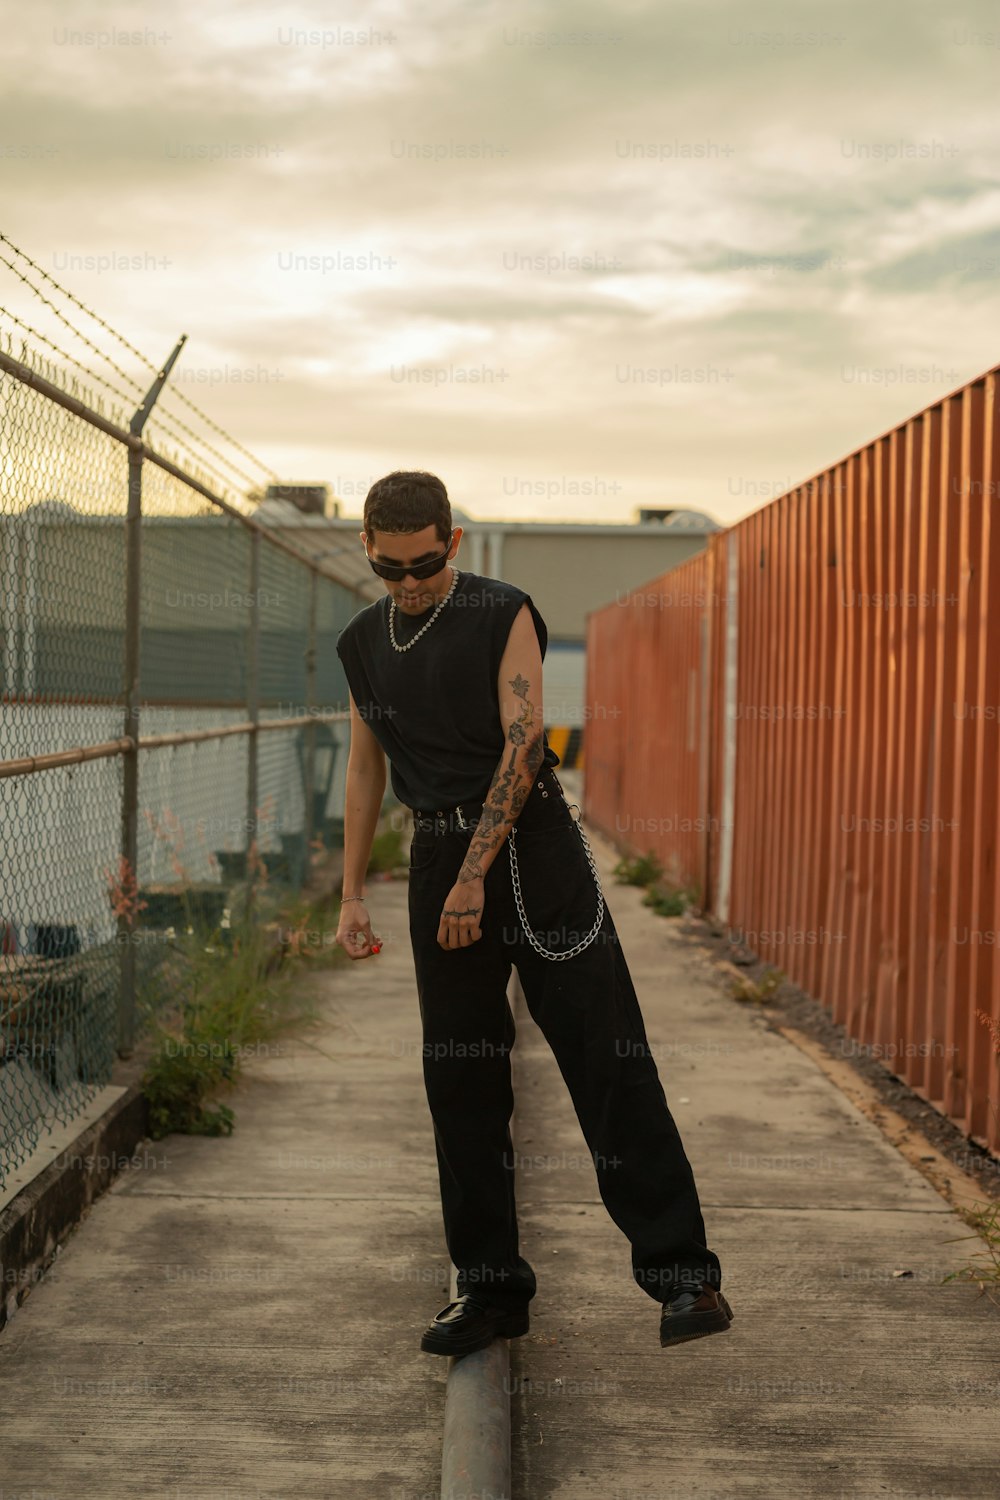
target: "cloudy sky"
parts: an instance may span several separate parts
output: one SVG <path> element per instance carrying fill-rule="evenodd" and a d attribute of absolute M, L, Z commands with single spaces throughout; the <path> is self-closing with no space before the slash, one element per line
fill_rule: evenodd
<path fill-rule="evenodd" d="M 3 32 L 2 232 L 156 361 L 187 332 L 177 384 L 284 478 L 329 481 L 355 515 L 370 481 L 396 466 L 438 471 L 456 504 L 478 518 L 631 520 L 637 505 L 690 506 L 731 523 L 1000 360 L 999 14 L 986 0 L 960 0 L 954 14 L 924 0 L 850 0 L 837 6 L 648 0 L 521 6 L 495 0 L 376 0 L 368 6 L 178 1 L 165 5 L 33 0 Z M 31 295 L 0 265 L 0 302 L 28 318 Z"/>

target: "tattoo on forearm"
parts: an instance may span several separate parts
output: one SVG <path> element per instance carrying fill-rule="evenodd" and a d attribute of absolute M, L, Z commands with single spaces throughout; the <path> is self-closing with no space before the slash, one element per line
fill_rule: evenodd
<path fill-rule="evenodd" d="M 519 673 L 509 683 L 522 704 L 518 717 L 511 724 L 506 737 L 510 748 L 509 759 L 499 761 L 481 816 L 457 879 L 461 881 L 484 878 L 482 857 L 498 848 L 520 813 L 528 796 L 535 774 L 544 761 L 544 726 L 535 724 L 535 707 L 528 697 L 530 682 Z"/>

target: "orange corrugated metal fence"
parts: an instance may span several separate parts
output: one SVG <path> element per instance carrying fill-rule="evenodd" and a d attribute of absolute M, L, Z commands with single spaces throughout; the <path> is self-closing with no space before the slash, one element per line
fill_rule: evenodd
<path fill-rule="evenodd" d="M 732 934 L 820 1001 L 845 1028 L 850 1047 L 878 1058 L 979 1142 L 1000 1151 L 1000 1061 L 981 1013 L 1000 1025 L 1000 884 L 997 879 L 1000 753 L 1000 518 L 990 524 L 1000 493 L 998 366 L 710 540 L 705 552 L 589 614 L 584 755 L 587 817 L 626 851 L 656 854 L 672 883 L 694 892 L 697 904 L 727 922 Z"/>

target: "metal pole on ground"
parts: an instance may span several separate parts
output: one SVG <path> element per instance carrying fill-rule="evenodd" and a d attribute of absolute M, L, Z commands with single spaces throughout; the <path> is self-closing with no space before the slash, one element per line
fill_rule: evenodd
<path fill-rule="evenodd" d="M 497 1337 L 484 1349 L 449 1360 L 445 1406 L 440 1500 L 511 1500 L 510 1340 Z M 508 996 L 513 1010 L 520 995 L 520 981 L 514 969 Z M 456 1268 L 452 1265 L 450 1298 L 457 1299 Z M 516 1103 L 511 1123 L 512 1141 L 516 1123 Z"/>
<path fill-rule="evenodd" d="M 441 1500 L 511 1500 L 511 1447 L 509 1385 L 509 1340 L 497 1337 L 484 1349 L 449 1359 L 443 1437 Z M 456 1272 L 452 1266 L 451 1299 L 457 1296 Z"/>

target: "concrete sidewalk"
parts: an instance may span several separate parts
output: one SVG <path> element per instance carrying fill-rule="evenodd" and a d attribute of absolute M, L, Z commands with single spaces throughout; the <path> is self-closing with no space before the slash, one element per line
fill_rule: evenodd
<path fill-rule="evenodd" d="M 963 1221 L 801 1051 L 769 1028 L 761 1014 L 730 999 L 714 965 L 671 923 L 642 906 L 641 891 L 614 882 L 615 849 L 586 829 L 638 994 L 661 1080 L 696 1174 L 711 1247 L 719 1254 L 734 1319 L 729 1332 L 666 1350 L 658 1346 L 659 1307 L 632 1281 L 627 1241 L 607 1215 L 569 1095 L 543 1038 L 520 1002 L 516 1047 L 518 1198 L 522 1249 L 539 1276 L 529 1336 L 511 1342 L 514 1500 L 686 1500 L 690 1497 L 995 1497 L 1000 1491 L 1000 1310 L 973 1287 L 939 1281 L 981 1247 Z"/>
<path fill-rule="evenodd" d="M 515 1055 L 521 1240 L 540 1278 L 528 1337 L 510 1342 L 516 1500 L 685 1500 L 689 1497 L 984 1496 L 996 1494 L 1000 1311 L 965 1286 L 936 1284 L 974 1249 L 959 1218 L 805 1056 L 728 997 L 707 961 L 611 876 L 614 849 L 591 835 L 605 890 L 630 963 L 664 1084 L 698 1177 L 712 1246 L 718 1250 L 736 1319 L 729 1333 L 667 1351 L 658 1348 L 658 1306 L 631 1281 L 627 1243 L 605 1213 L 567 1090 L 535 1025 L 522 1012 Z M 324 1022 L 307 1040 L 286 1041 L 247 1063 L 231 1139 L 168 1137 L 96 1204 L 0 1337 L 4 1422 L 0 1483 L 2 1500 L 358 1500 L 438 1500 L 447 1361 L 420 1353 L 419 1332 L 450 1296 L 432 1134 L 424 1093 L 404 880 L 370 885 L 370 910 L 386 945 L 378 958 L 312 977 Z"/>
<path fill-rule="evenodd" d="M 304 1039 L 280 1042 L 246 1061 L 246 1082 L 227 1100 L 237 1113 L 234 1135 L 220 1140 L 181 1136 L 145 1143 L 145 1163 L 124 1173 L 89 1213 L 0 1337 L 0 1402 L 4 1411 L 0 1487 L 3 1500 L 354 1500 L 438 1500 L 447 1361 L 419 1351 L 422 1328 L 449 1299 L 450 1263 L 443 1240 L 432 1129 L 423 1089 L 419 1020 L 407 928 L 407 881 L 369 883 L 372 923 L 387 943 L 379 957 L 307 979 L 322 1003 L 323 1025 Z"/>

